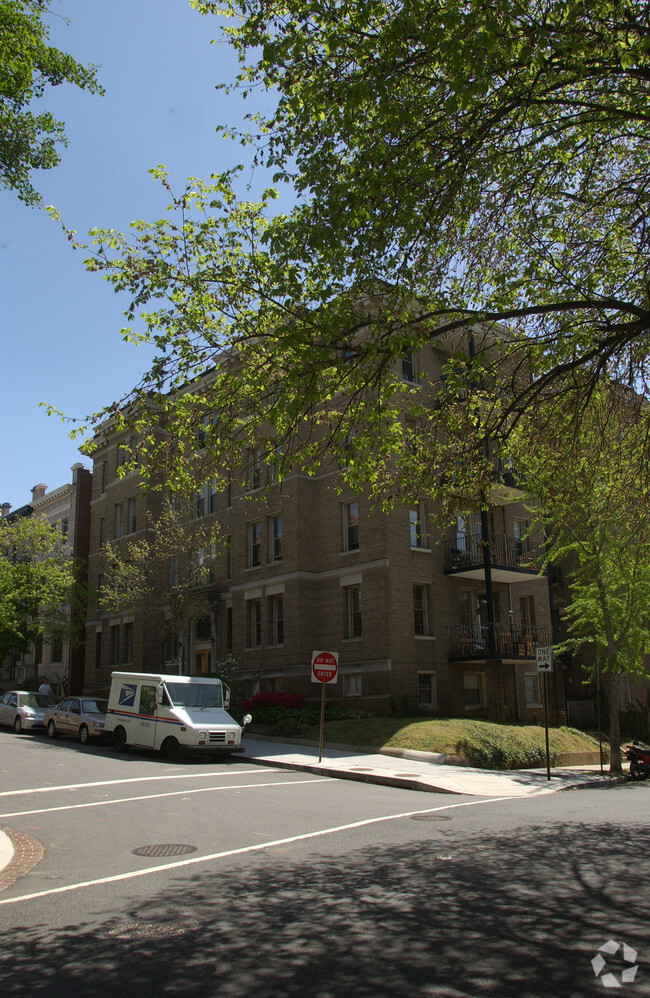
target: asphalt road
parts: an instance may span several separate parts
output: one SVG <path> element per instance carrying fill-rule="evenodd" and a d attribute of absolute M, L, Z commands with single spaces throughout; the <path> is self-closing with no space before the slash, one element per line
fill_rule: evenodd
<path fill-rule="evenodd" d="M 170 764 L 154 755 L 117 755 L 113 749 L 0 732 L 0 825 L 39 841 L 45 851 L 41 862 L 0 894 L 0 995 L 95 998 L 138 995 L 264 996 L 268 998 L 393 998 L 397 996 L 515 996 L 650 995 L 650 946 L 647 915 L 650 897 L 645 858 L 650 783 L 501 801 L 419 793 L 249 765 L 243 760 Z M 620 946 L 616 954 L 604 952 L 598 977 L 591 962 L 611 939 Z M 616 983 L 637 965 L 635 979 L 614 990 L 604 987 L 614 973 Z"/>

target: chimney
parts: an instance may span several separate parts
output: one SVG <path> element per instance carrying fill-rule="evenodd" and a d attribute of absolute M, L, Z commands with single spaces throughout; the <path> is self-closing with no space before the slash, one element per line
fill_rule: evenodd
<path fill-rule="evenodd" d="M 7 502 L 3 502 L 1 506 L 1 515 L 4 516 L 8 515 L 11 509 L 11 503 Z"/>
<path fill-rule="evenodd" d="M 32 488 L 32 502 L 44 497 L 47 489 L 47 485 L 43 483 L 40 483 Z"/>

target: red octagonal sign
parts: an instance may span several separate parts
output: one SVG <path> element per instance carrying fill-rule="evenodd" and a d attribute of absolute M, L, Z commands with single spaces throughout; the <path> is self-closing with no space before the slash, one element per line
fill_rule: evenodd
<path fill-rule="evenodd" d="M 338 667 L 338 653 L 326 651 L 314 651 L 312 657 L 312 682 L 329 683 L 337 681 Z"/>

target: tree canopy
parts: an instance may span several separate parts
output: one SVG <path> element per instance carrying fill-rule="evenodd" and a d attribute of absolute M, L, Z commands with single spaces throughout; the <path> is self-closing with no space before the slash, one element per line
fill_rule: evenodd
<path fill-rule="evenodd" d="M 42 18 L 49 12 L 46 0 L 0 0 L 0 187 L 15 190 L 21 200 L 30 205 L 40 204 L 40 197 L 32 182 L 31 175 L 34 170 L 52 168 L 60 161 L 58 147 L 66 144 L 64 125 L 46 110 L 33 111 L 32 104 L 45 93 L 47 87 L 70 83 L 94 93 L 102 93 L 93 67 L 84 67 L 71 56 L 47 44 L 49 30 Z"/>
<path fill-rule="evenodd" d="M 601 377 L 623 379 L 645 393 L 650 322 L 646 195 L 649 181 L 648 90 L 650 79 L 650 10 L 640 2 L 472 0 L 374 0 L 336 3 L 194 2 L 201 13 L 228 12 L 236 22 L 224 30 L 243 60 L 237 87 L 251 93 L 263 87 L 277 93 L 277 108 L 267 117 L 252 114 L 249 134 L 238 137 L 254 159 L 296 190 L 298 201 L 290 214 L 274 215 L 271 191 L 250 202 L 236 199 L 233 174 L 190 183 L 171 199 L 169 216 L 151 223 L 136 221 L 129 236 L 97 231 L 90 265 L 131 297 L 128 319 L 140 325 L 128 335 L 153 341 L 161 353 L 130 399 L 130 414 L 148 440 L 153 399 L 163 414 L 166 436 L 184 454 L 210 411 L 217 414 L 220 427 L 203 457 L 234 466 L 264 427 L 265 447 L 307 467 L 327 455 L 346 459 L 351 432 L 357 437 L 357 456 L 346 469 L 390 499 L 404 490 L 438 495 L 479 473 L 481 493 L 489 465 L 487 441 L 506 438 L 528 407 L 557 400 L 554 381 L 580 406 Z M 394 364 L 406 351 L 452 340 L 458 345 L 430 406 L 399 384 Z M 418 426 L 418 445 L 404 462 L 403 402 Z M 474 338 L 459 333 L 470 328 L 490 336 Z M 214 368 L 205 385 L 195 379 Z"/>
<path fill-rule="evenodd" d="M 650 476 L 646 458 L 650 412 L 646 401 L 622 385 L 604 383 L 593 391 L 580 419 L 571 404 L 559 403 L 541 425 L 538 417 L 527 417 L 516 430 L 520 437 L 518 469 L 526 484 L 532 514 L 543 523 L 548 543 L 548 561 L 562 566 L 568 583 L 567 602 L 563 614 L 567 635 L 560 651 L 587 652 L 587 661 L 597 659 L 608 677 L 612 768 L 620 771 L 619 676 L 648 677 L 647 658 L 650 653 L 648 610 L 650 603 Z M 528 445 L 532 431 L 535 435 L 535 447 Z"/>
<path fill-rule="evenodd" d="M 41 517 L 34 515 L 0 523 L 0 659 L 9 654 L 26 652 L 29 646 L 47 633 L 70 630 L 72 619 L 70 607 L 74 597 L 75 563 L 67 551 L 66 540 L 61 531 Z"/>

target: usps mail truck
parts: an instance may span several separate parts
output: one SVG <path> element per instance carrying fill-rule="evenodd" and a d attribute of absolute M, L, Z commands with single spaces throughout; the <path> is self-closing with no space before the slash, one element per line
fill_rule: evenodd
<path fill-rule="evenodd" d="M 185 753 L 224 754 L 244 751 L 241 742 L 243 727 L 253 719 L 247 714 L 240 726 L 227 711 L 229 704 L 229 691 L 218 678 L 179 676 L 143 673 L 113 672 L 106 717 L 105 731 L 112 734 L 114 746 L 119 751 L 126 751 L 129 746 L 159 750 L 172 760 L 180 759 Z"/>

